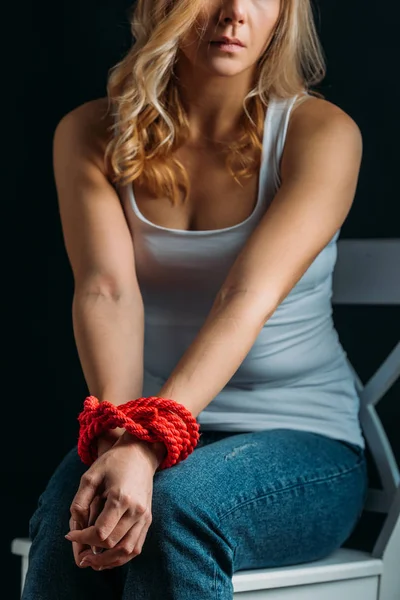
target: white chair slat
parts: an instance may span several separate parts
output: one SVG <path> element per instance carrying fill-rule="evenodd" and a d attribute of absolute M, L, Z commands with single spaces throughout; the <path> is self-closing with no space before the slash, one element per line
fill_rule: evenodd
<path fill-rule="evenodd" d="M 385 495 L 379 497 L 373 494 L 367 498 L 366 509 L 379 512 L 387 512 L 394 497 L 397 489 L 400 484 L 400 472 L 391 445 L 375 407 L 377 403 L 391 387 L 400 376 L 400 343 L 398 343 L 376 372 L 365 387 L 347 356 L 347 362 L 353 375 L 357 391 L 360 398 L 360 420 L 364 436 L 369 447 L 378 471 Z"/>
<path fill-rule="evenodd" d="M 357 391 L 360 393 L 364 390 L 364 385 L 358 374 L 354 368 L 348 357 L 346 357 L 348 365 L 349 365 L 350 369 L 352 372 L 356 387 Z"/>
<path fill-rule="evenodd" d="M 381 579 L 379 596 L 379 600 L 398 600 L 400 597 L 400 518 L 400 487 L 399 487 L 383 527 L 373 549 L 372 554 L 374 558 L 382 559 L 384 566 L 384 575 Z"/>
<path fill-rule="evenodd" d="M 397 558 L 400 564 L 399 554 L 400 556 L 400 486 L 396 493 L 395 499 L 392 503 L 383 527 L 373 549 L 372 556 L 376 558 L 384 558 L 389 551 L 389 544 L 393 544 L 395 539 L 397 539 L 396 551 L 397 553 Z M 400 569 L 398 569 L 398 570 L 400 574 Z M 400 591 L 400 585 L 399 587 L 399 593 Z"/>
<path fill-rule="evenodd" d="M 361 399 L 364 406 L 371 404 L 376 405 L 380 400 L 397 380 L 400 376 L 400 341 L 386 359 L 367 383 L 364 387 L 361 393 Z"/>
<path fill-rule="evenodd" d="M 380 305 L 400 305 L 400 239 L 339 239 L 337 243 L 337 259 L 333 275 L 333 289 L 332 300 L 333 304 Z"/>
<path fill-rule="evenodd" d="M 381 479 L 382 486 L 389 499 L 393 500 L 400 481 L 399 469 L 392 448 L 381 421 L 373 405 L 360 406 L 360 419 L 363 431 Z"/>

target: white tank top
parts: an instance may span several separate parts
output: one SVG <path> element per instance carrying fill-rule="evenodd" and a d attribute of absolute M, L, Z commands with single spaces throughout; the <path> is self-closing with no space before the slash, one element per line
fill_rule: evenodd
<path fill-rule="evenodd" d="M 310 431 L 365 447 L 358 417 L 359 399 L 345 353 L 333 324 L 331 299 L 332 293 L 332 275 L 336 260 L 339 229 L 266 323 L 240 367 L 222 390 L 196 418 L 202 429 L 238 432 L 282 428 Z M 290 114 L 297 97 L 287 99 L 272 98 L 266 113 L 258 197 L 254 210 L 246 220 L 234 226 L 216 230 L 190 231 L 167 228 L 152 223 L 142 215 L 136 203 L 131 185 L 117 188 L 133 238 L 137 276 L 145 308 L 144 374 L 143 396 L 156 395 L 196 335 L 210 311 L 216 295 L 241 249 L 259 222 L 276 193 L 280 183 L 279 166 L 283 151 Z"/>

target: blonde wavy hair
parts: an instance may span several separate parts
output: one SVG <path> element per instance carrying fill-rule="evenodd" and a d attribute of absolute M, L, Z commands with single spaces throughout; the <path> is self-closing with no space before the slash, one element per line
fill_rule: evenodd
<path fill-rule="evenodd" d="M 128 185 L 136 179 L 157 197 L 168 197 L 174 205 L 180 201 L 182 187 L 185 201 L 190 194 L 190 183 L 184 166 L 173 154 L 189 137 L 189 122 L 182 103 L 173 70 L 181 40 L 195 24 L 204 0 L 138 0 L 132 14 L 131 31 L 135 41 L 125 57 L 110 70 L 107 85 L 108 104 L 112 115 L 111 135 L 105 151 L 105 164 L 115 185 Z M 281 98 L 292 97 L 304 91 L 318 97 L 324 97 L 309 88 L 323 80 L 326 74 L 324 56 L 314 22 L 311 0 L 281 0 L 280 14 L 268 47 L 257 64 L 255 85 L 244 98 L 240 137 L 236 141 L 225 144 L 226 166 L 233 178 L 241 185 L 240 178 L 249 178 L 258 171 L 261 162 L 263 129 L 266 111 L 271 95 Z"/>

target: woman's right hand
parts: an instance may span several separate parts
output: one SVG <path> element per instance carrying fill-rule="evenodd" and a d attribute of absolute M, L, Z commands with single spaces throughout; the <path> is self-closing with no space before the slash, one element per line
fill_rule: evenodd
<path fill-rule="evenodd" d="M 76 523 L 71 516 L 69 522 L 70 530 L 82 530 L 89 526 L 93 525 L 97 519 L 97 518 L 103 509 L 105 500 L 99 496 L 96 496 L 93 500 L 90 507 L 90 515 L 87 524 Z M 72 542 L 72 548 L 75 562 L 77 566 L 80 566 L 81 561 L 87 556 L 92 556 L 96 554 L 95 549 L 97 553 L 103 551 L 103 549 L 88 545 L 77 542 Z"/>
<path fill-rule="evenodd" d="M 77 520 L 85 520 L 97 495 L 105 500 L 104 506 L 96 520 L 95 524 L 72 531 L 65 537 L 73 543 L 99 546 L 106 551 L 97 557 L 89 556 L 92 550 L 79 551 L 77 565 L 86 555 L 89 559 L 87 565 L 96 570 L 120 566 L 140 554 L 151 520 L 151 512 L 153 480 L 156 469 L 163 459 L 158 448 L 137 439 L 133 440 L 125 438 L 123 442 L 119 440 L 112 448 L 93 463 L 87 473 L 82 476 L 80 485 L 71 505 L 71 515 Z"/>
<path fill-rule="evenodd" d="M 88 523 L 75 523 L 71 516 L 69 522 L 70 530 L 82 530 L 94 524 L 104 507 L 105 500 L 99 496 L 95 496 L 90 506 L 90 513 Z M 115 428 L 117 429 L 107 431 L 98 437 L 97 443 L 98 445 L 98 457 L 101 456 L 111 448 L 125 431 L 123 428 Z M 72 542 L 73 553 L 76 564 L 79 566 L 84 557 L 88 555 L 92 555 L 103 551 L 104 549 L 76 542 Z"/>

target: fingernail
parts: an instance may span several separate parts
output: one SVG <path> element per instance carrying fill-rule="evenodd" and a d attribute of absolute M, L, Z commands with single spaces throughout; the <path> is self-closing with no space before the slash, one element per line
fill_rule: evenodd
<path fill-rule="evenodd" d="M 92 546 L 92 551 L 94 555 L 97 555 L 102 553 L 103 552 L 103 548 L 94 546 Z"/>
<path fill-rule="evenodd" d="M 86 558 L 88 557 L 86 557 L 81 560 L 83 561 L 81 561 L 79 566 L 89 566 L 90 563 L 88 559 Z"/>
<path fill-rule="evenodd" d="M 66 534 L 68 535 L 63 536 L 70 541 L 72 541 L 72 538 L 70 534 Z"/>

